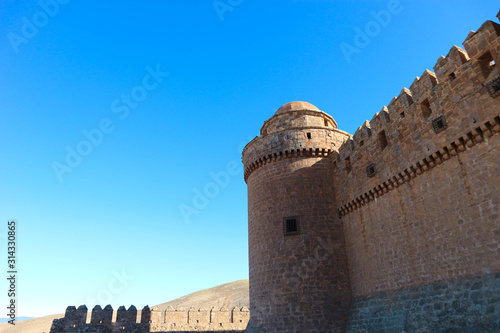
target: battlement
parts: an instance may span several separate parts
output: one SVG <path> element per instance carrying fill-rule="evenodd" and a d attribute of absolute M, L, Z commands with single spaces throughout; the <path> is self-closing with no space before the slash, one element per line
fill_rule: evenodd
<path fill-rule="evenodd" d="M 82 305 L 77 308 L 73 306 L 68 306 L 65 313 L 65 318 L 55 319 L 50 332 L 55 333 L 90 332 L 163 332 L 186 331 L 240 331 L 245 329 L 251 316 L 247 307 L 229 309 L 224 307 L 217 309 L 213 307 L 209 310 L 202 308 L 196 309 L 174 308 L 170 306 L 164 311 L 160 311 L 158 307 L 150 308 L 146 305 L 140 312 L 133 304 L 127 309 L 121 305 L 116 312 L 109 304 L 103 309 L 97 304 L 89 314 L 86 305 Z"/>
<path fill-rule="evenodd" d="M 500 25 L 488 20 L 475 32 L 471 31 L 464 42 L 465 50 L 457 46 L 453 46 L 445 57 L 441 56 L 434 67 L 434 72 L 427 70 L 411 84 L 409 89 L 405 88 L 385 106 L 371 119 L 358 128 L 351 140 L 346 141 L 335 156 L 337 173 L 342 177 L 341 185 L 345 190 L 340 201 L 339 214 L 344 215 L 361 205 L 397 186 L 475 144 L 486 140 L 499 131 L 500 121 L 500 71 L 498 63 L 500 59 Z"/>

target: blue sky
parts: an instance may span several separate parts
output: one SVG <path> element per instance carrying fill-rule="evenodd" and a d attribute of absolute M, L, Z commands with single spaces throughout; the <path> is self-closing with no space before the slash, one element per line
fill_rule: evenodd
<path fill-rule="evenodd" d="M 161 1 L 23 1 L 3 0 L 0 4 L 0 264 L 5 272 L 7 220 L 17 220 L 18 316 L 38 316 L 63 312 L 67 305 L 87 304 L 90 309 L 97 303 L 140 307 L 161 303 L 191 292 L 248 277 L 247 219 L 246 192 L 241 163 L 241 148 L 259 133 L 260 127 L 282 104 L 296 100 L 308 101 L 333 116 L 341 129 L 353 133 L 426 69 L 432 69 L 440 55 L 446 55 L 453 44 L 460 46 L 470 30 L 477 30 L 486 19 L 494 20 L 499 8 L 495 1 L 286 1 L 282 0 Z M 0 281 L 1 303 L 8 304 L 6 279 Z M 358 33 L 369 34 L 362 40 Z"/>

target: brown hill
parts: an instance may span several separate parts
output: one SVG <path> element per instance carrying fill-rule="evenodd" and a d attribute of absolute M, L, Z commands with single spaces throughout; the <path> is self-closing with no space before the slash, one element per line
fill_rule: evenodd
<path fill-rule="evenodd" d="M 60 318 L 64 316 L 64 314 L 58 314 L 56 315 L 51 315 L 32 319 L 20 321 L 13 325 L 5 323 L 0 324 L 0 332 L 5 333 L 48 333 L 52 324 L 52 320 Z"/>
<path fill-rule="evenodd" d="M 249 307 L 249 280 L 245 279 L 224 284 L 211 288 L 195 292 L 168 302 L 157 305 L 163 312 L 168 306 L 172 306 L 175 308 L 181 307 L 188 308 L 192 307 L 197 308 L 203 307 L 209 309 L 213 306 L 218 309 L 224 306 L 230 309 L 235 306 L 240 307 L 244 306 Z"/>
<path fill-rule="evenodd" d="M 211 288 L 195 292 L 168 302 L 157 305 L 161 310 L 165 310 L 168 306 L 189 308 L 190 307 L 198 308 L 203 307 L 210 309 L 213 305 L 217 308 L 226 307 L 230 309 L 235 306 L 241 307 L 245 306 L 249 307 L 249 282 L 247 278 L 246 280 L 240 280 L 224 284 Z M 17 322 L 14 326 L 7 323 L 0 324 L 0 332 L 5 333 L 49 333 L 53 319 L 64 317 L 64 314 L 58 314 Z"/>

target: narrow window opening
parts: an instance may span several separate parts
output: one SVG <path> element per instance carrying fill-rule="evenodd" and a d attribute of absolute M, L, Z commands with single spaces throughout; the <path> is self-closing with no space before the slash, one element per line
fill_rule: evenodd
<path fill-rule="evenodd" d="M 310 139 L 311 139 L 311 133 L 307 133 L 307 138 Z"/>
<path fill-rule="evenodd" d="M 422 114 L 424 118 L 428 118 L 432 113 L 432 110 L 428 98 L 421 103 L 421 106 Z"/>
<path fill-rule="evenodd" d="M 372 164 L 368 165 L 366 169 L 367 175 L 368 177 L 372 177 L 374 176 L 376 171 L 375 170 L 375 164 Z"/>
<path fill-rule="evenodd" d="M 222 327 L 224 325 L 221 323 L 219 323 L 220 327 Z"/>
<path fill-rule="evenodd" d="M 364 144 L 364 140 L 362 140 L 359 142 L 359 146 L 363 146 Z"/>
<path fill-rule="evenodd" d="M 381 150 L 383 150 L 387 147 L 388 143 L 387 137 L 386 136 L 385 131 L 381 131 L 378 136 L 380 146 Z"/>
<path fill-rule="evenodd" d="M 300 232 L 298 217 L 294 216 L 290 217 L 284 217 L 283 220 L 283 224 L 284 234 L 285 236 L 299 234 Z"/>
<path fill-rule="evenodd" d="M 484 77 L 485 78 L 489 77 L 488 76 L 493 70 L 496 64 L 490 52 L 487 52 L 479 58 L 478 61 L 480 68 L 481 71 Z"/>
<path fill-rule="evenodd" d="M 456 78 L 456 74 L 453 72 L 449 74 L 448 77 L 450 82 L 453 82 Z"/>
<path fill-rule="evenodd" d="M 500 76 L 499 76 L 489 82 L 487 85 L 488 90 L 491 96 L 494 98 L 500 95 Z"/>
<path fill-rule="evenodd" d="M 197 323 L 199 323 L 199 320 L 196 320 Z"/>
<path fill-rule="evenodd" d="M 440 116 L 435 119 L 434 119 L 432 123 L 435 133 L 438 133 L 446 129 L 447 125 L 446 126 L 446 121 L 444 116 Z"/>
<path fill-rule="evenodd" d="M 400 117 L 403 118 L 405 117 L 405 112 L 404 111 L 400 113 Z"/>
<path fill-rule="evenodd" d="M 324 121 L 324 126 L 328 127 L 328 122 L 325 118 Z"/>
<path fill-rule="evenodd" d="M 345 159 L 345 163 L 346 173 L 350 173 L 352 171 L 352 167 L 350 157 L 348 157 Z"/>

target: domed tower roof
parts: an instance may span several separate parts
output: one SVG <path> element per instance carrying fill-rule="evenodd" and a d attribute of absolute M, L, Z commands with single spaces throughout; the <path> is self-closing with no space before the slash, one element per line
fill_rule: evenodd
<path fill-rule="evenodd" d="M 320 111 L 318 108 L 310 103 L 301 101 L 293 101 L 295 102 L 290 102 L 285 104 L 276 111 L 275 116 L 281 114 L 285 113 L 289 111 L 309 110 L 310 111 Z"/>
<path fill-rule="evenodd" d="M 302 101 L 295 101 L 293 102 L 287 103 L 280 107 L 271 118 L 265 122 L 261 130 L 261 135 L 264 135 L 295 128 L 326 128 L 335 129 L 337 128 L 337 124 L 333 118 L 329 115 L 310 103 Z"/>
<path fill-rule="evenodd" d="M 245 146 L 242 157 L 245 168 L 245 180 L 265 161 L 272 157 L 286 158 L 298 155 L 297 151 L 301 152 L 301 156 L 312 157 L 326 157 L 333 151 L 337 150 L 344 142 L 350 138 L 349 134 L 338 129 L 335 120 L 328 114 L 309 103 L 301 101 L 286 103 L 276 111 L 274 115 L 265 121 L 258 136 Z"/>

